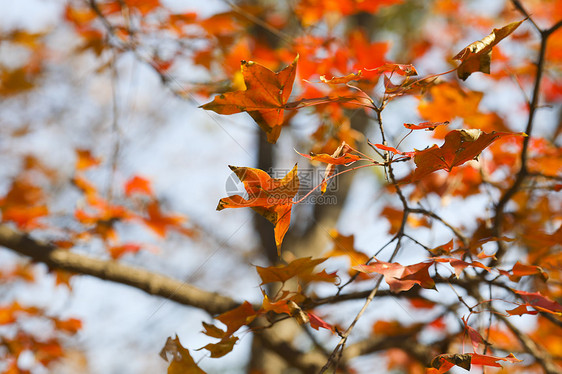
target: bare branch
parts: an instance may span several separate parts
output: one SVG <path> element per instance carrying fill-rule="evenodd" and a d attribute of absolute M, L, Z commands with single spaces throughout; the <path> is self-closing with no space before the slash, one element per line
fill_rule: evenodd
<path fill-rule="evenodd" d="M 98 259 L 79 254 L 44 243 L 39 242 L 28 235 L 17 231 L 6 225 L 0 225 L 0 245 L 18 253 L 31 258 L 35 261 L 43 263 L 53 269 L 57 269 L 95 277 L 101 279 L 123 284 L 142 290 L 151 295 L 159 296 L 179 303 L 183 305 L 190 306 L 204 310 L 213 315 L 222 313 L 241 305 L 229 297 L 212 292 L 202 290 L 192 285 L 152 272 L 120 263 L 115 261 Z"/>

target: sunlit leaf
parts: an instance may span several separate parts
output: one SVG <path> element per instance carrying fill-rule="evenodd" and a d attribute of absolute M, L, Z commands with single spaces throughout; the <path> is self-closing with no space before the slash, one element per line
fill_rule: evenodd
<path fill-rule="evenodd" d="M 488 74 L 490 73 L 490 68 L 492 48 L 502 40 L 516 30 L 524 20 L 511 23 L 499 29 L 495 29 L 487 36 L 480 40 L 473 43 L 466 47 L 453 57 L 453 59 L 462 61 L 461 62 L 457 69 L 457 74 L 460 79 L 465 80 L 474 72 L 482 72 Z"/>
<path fill-rule="evenodd" d="M 528 305 L 540 311 L 562 316 L 562 306 L 557 302 L 552 300 L 538 292 L 533 293 L 524 291 L 514 290 L 514 292 L 520 296 Z"/>
<path fill-rule="evenodd" d="M 309 318 L 310 326 L 314 329 L 319 330 L 319 328 L 323 328 L 333 332 L 334 331 L 334 327 L 326 322 L 315 314 L 311 312 L 307 312 L 307 314 Z"/>
<path fill-rule="evenodd" d="M 431 289 L 435 289 L 435 282 L 430 276 L 428 271 L 429 267 L 433 265 L 433 262 L 420 263 L 407 266 L 404 266 L 398 263 L 390 263 L 381 261 L 377 261 L 368 265 L 359 265 L 354 267 L 354 269 L 362 272 L 369 273 L 375 272 L 384 275 L 385 282 L 390 286 L 390 290 L 395 293 L 406 291 L 410 289 L 417 284 L 424 288 Z"/>
<path fill-rule="evenodd" d="M 249 198 L 245 199 L 239 195 L 235 195 L 221 199 L 218 204 L 217 210 L 222 210 L 226 208 L 235 208 L 250 207 L 259 214 L 264 217 L 274 225 L 275 237 L 276 246 L 279 254 L 283 239 L 289 227 L 293 200 L 299 189 L 299 179 L 297 173 L 297 165 L 282 179 L 271 178 L 267 173 L 261 170 L 252 168 L 230 166 L 231 169 L 243 183 Z"/>
<path fill-rule="evenodd" d="M 436 145 L 428 149 L 415 152 L 414 160 L 417 166 L 412 177 L 412 182 L 418 181 L 425 176 L 435 171 L 443 169 L 450 171 L 454 167 L 462 164 L 477 157 L 485 148 L 498 139 L 508 136 L 522 136 L 525 134 L 519 133 L 511 133 L 497 132 L 487 133 L 474 129 L 472 130 L 453 130 L 446 135 L 444 144 L 440 147 Z"/>
<path fill-rule="evenodd" d="M 410 64 L 402 64 L 386 63 L 374 69 L 369 69 L 365 68 L 366 71 L 371 71 L 375 72 L 379 74 L 386 73 L 392 73 L 390 74 L 396 73 L 400 75 L 409 76 L 414 76 L 418 74 L 418 73 L 414 66 Z"/>
<path fill-rule="evenodd" d="M 284 110 L 290 96 L 295 78 L 298 56 L 293 63 L 276 74 L 260 64 L 253 62 L 242 61 L 242 72 L 246 87 L 245 91 L 229 92 L 215 97 L 213 101 L 201 106 L 205 110 L 211 110 L 223 115 L 238 113 L 245 111 L 253 118 L 267 135 L 269 143 L 275 143 L 280 134 L 282 125 L 284 121 Z"/>
<path fill-rule="evenodd" d="M 330 79 L 326 79 L 325 75 L 320 76 L 320 80 L 324 83 L 331 84 L 346 84 L 352 81 L 360 79 L 362 75 L 362 71 L 361 70 L 356 73 L 352 73 L 342 77 L 333 77 Z"/>
<path fill-rule="evenodd" d="M 270 283 L 279 282 L 283 283 L 294 277 L 298 277 L 305 282 L 309 282 L 316 281 L 333 283 L 337 278 L 335 273 L 328 274 L 325 270 L 316 273 L 314 270 L 316 266 L 324 262 L 326 258 L 313 259 L 312 257 L 307 257 L 305 258 L 298 258 L 287 265 L 283 265 L 264 267 L 256 266 L 256 269 L 262 281 L 261 285 Z"/>

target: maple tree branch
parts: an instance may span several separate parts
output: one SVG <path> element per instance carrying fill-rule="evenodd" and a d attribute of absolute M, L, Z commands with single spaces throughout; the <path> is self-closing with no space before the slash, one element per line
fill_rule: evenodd
<path fill-rule="evenodd" d="M 515 180 L 510 188 L 506 190 L 498 202 L 495 208 L 496 213 L 493 222 L 493 235 L 497 237 L 501 236 L 503 224 L 504 213 L 504 209 L 507 204 L 520 188 L 527 175 L 527 165 L 528 149 L 533 129 L 533 123 L 536 111 L 538 107 L 538 102 L 540 94 L 540 88 L 544 67 L 548 35 L 543 32 L 539 29 L 541 36 L 541 42 L 537 65 L 537 70 L 531 102 L 529 104 L 529 114 L 525 132 L 527 136 L 523 140 L 523 142 L 520 159 L 520 169 L 516 176 Z M 496 264 L 502 257 L 506 250 L 505 245 L 500 241 L 497 242 L 498 249 L 496 256 L 497 260 L 492 260 L 492 266 Z"/>
<path fill-rule="evenodd" d="M 270 351 L 281 358 L 290 366 L 298 369 L 304 373 L 314 373 L 318 371 L 326 358 L 324 352 L 317 351 L 303 352 L 292 345 L 291 340 L 287 340 L 283 334 L 279 334 L 278 330 L 271 329 L 272 326 L 265 318 L 261 317 L 255 320 L 252 324 L 252 330 L 254 335 L 254 339 L 258 340 L 261 347 Z M 291 317 L 284 323 L 294 323 Z M 287 325 L 280 325 L 287 328 Z"/>
<path fill-rule="evenodd" d="M 212 315 L 223 313 L 240 305 L 241 304 L 226 296 L 216 293 L 202 290 L 194 286 L 159 274 L 110 260 L 102 260 L 75 253 L 65 249 L 58 248 L 50 244 L 40 242 L 26 234 L 13 229 L 6 225 L 0 225 L 0 245 L 22 255 L 29 257 L 35 261 L 46 264 L 49 268 L 62 270 L 80 274 L 93 276 L 97 278 L 131 286 L 152 295 L 163 297 L 183 305 L 189 306 L 204 310 Z"/>
<path fill-rule="evenodd" d="M 550 28 L 547 30 L 543 31 L 543 35 L 548 36 L 553 33 L 561 27 L 562 27 L 562 20 L 560 20 Z"/>
<path fill-rule="evenodd" d="M 524 7 L 519 0 L 513 0 L 511 1 L 515 8 L 523 15 L 530 20 L 530 21 L 537 30 L 542 33 L 542 29 L 535 23 L 531 16 Z"/>
<path fill-rule="evenodd" d="M 521 331 L 509 321 L 509 319 L 500 313 L 496 313 L 496 315 L 511 331 L 518 339 L 528 353 L 532 355 L 543 368 L 547 374 L 553 374 L 560 373 L 560 367 L 555 364 L 552 357 L 549 352 L 544 349 L 536 344 L 527 334 Z"/>
<path fill-rule="evenodd" d="M 363 306 L 347 329 L 340 335 L 341 339 L 340 340 L 332 352 L 327 362 L 322 368 L 318 374 L 321 374 L 327 371 L 335 362 L 337 366 L 337 362 L 341 356 L 347 339 L 354 327 L 357 322 L 364 313 L 370 303 L 374 298 L 383 279 L 381 274 L 376 281 L 375 287 L 370 292 Z"/>
<path fill-rule="evenodd" d="M 384 336 L 371 338 L 352 344 L 347 347 L 343 357 L 344 361 L 348 361 L 353 358 L 380 351 L 388 350 L 393 348 L 397 348 L 402 350 L 414 358 L 425 366 L 429 368 L 433 354 L 432 350 L 426 345 L 420 343 L 416 343 L 416 339 L 411 335 L 416 335 L 415 334 L 407 334 L 392 336 Z"/>
<path fill-rule="evenodd" d="M 350 301 L 367 298 L 373 290 L 365 290 L 363 291 L 358 291 L 326 297 L 318 299 L 310 299 L 305 301 L 302 306 L 305 310 L 314 308 L 321 305 L 331 304 L 330 305 L 342 302 Z M 403 291 L 398 294 L 394 293 L 389 290 L 379 290 L 376 295 L 377 298 L 389 297 L 412 298 L 420 297 L 419 292 L 419 288 L 414 287 L 407 291 Z"/>

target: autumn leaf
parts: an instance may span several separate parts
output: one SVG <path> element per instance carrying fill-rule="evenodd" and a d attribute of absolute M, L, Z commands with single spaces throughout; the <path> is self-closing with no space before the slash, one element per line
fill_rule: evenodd
<path fill-rule="evenodd" d="M 266 312 L 272 311 L 278 314 L 291 314 L 290 307 L 289 309 L 288 302 L 290 300 L 284 299 L 282 299 L 274 302 L 270 301 L 269 297 L 264 293 L 264 297 L 262 305 L 262 309 Z"/>
<path fill-rule="evenodd" d="M 221 314 L 216 319 L 223 323 L 228 327 L 225 333 L 225 337 L 231 335 L 235 332 L 241 327 L 250 323 L 256 318 L 257 314 L 254 310 L 252 306 L 249 302 L 245 301 L 243 304 L 231 310 Z"/>
<path fill-rule="evenodd" d="M 334 332 L 334 327 L 323 320 L 315 314 L 311 312 L 306 312 L 309 318 L 310 326 L 311 327 L 316 330 L 319 330 L 319 328 L 323 328 L 328 330 L 332 332 Z"/>
<path fill-rule="evenodd" d="M 361 159 L 361 157 L 347 152 L 352 148 L 343 140 L 336 150 L 331 155 L 323 154 L 318 154 L 316 155 L 311 152 L 310 156 L 301 153 L 297 151 L 298 154 L 304 157 L 308 158 L 312 160 L 321 162 L 328 163 L 328 165 L 325 170 L 322 182 L 321 183 L 321 193 L 324 194 L 327 189 L 327 180 L 334 175 L 336 170 L 335 165 L 339 165 L 343 164 L 345 165 L 350 164 Z"/>
<path fill-rule="evenodd" d="M 431 131 L 435 129 L 436 127 L 444 125 L 445 126 L 449 124 L 449 121 L 445 121 L 443 122 L 423 122 L 417 125 L 415 124 L 404 123 L 404 127 L 411 130 L 419 130 L 423 129 L 427 131 Z"/>
<path fill-rule="evenodd" d="M 446 254 L 446 255 L 450 255 L 454 247 L 454 243 L 452 239 L 450 241 L 442 245 L 436 247 L 429 250 L 432 254 L 434 256 L 440 256 Z"/>
<path fill-rule="evenodd" d="M 85 170 L 91 167 L 96 166 L 100 164 L 100 159 L 93 156 L 90 150 L 84 149 L 76 149 L 77 160 L 75 166 L 76 170 L 81 171 Z"/>
<path fill-rule="evenodd" d="M 113 259 L 117 259 L 121 257 L 127 253 L 135 253 L 139 252 L 142 248 L 142 246 L 138 244 L 131 243 L 127 243 L 122 245 L 109 247 L 108 251 Z"/>
<path fill-rule="evenodd" d="M 471 354 L 472 359 L 471 363 L 474 365 L 490 366 L 497 367 L 502 367 L 497 361 L 506 361 L 514 363 L 523 361 L 518 359 L 512 354 L 507 355 L 509 356 L 503 357 L 498 357 L 492 356 L 482 355 L 475 353 Z"/>
<path fill-rule="evenodd" d="M 390 263 L 381 261 L 377 261 L 368 265 L 360 265 L 353 267 L 356 270 L 367 273 L 375 272 L 383 275 L 386 282 L 390 287 L 391 292 L 396 293 L 409 290 L 415 285 L 417 284 L 424 288 L 431 289 L 435 289 L 435 283 L 429 274 L 428 270 L 434 263 L 433 261 L 429 262 L 424 262 L 407 266 L 404 266 L 398 263 Z"/>
<path fill-rule="evenodd" d="M 513 291 L 520 296 L 526 303 L 528 305 L 540 311 L 562 316 L 562 305 L 554 301 L 543 295 L 539 292 L 532 293 L 518 290 Z"/>
<path fill-rule="evenodd" d="M 396 73 L 400 75 L 407 76 L 414 76 L 418 74 L 418 73 L 414 66 L 410 64 L 402 64 L 386 63 L 374 69 L 369 69 L 365 68 L 366 71 L 372 71 L 379 74 L 386 73 L 392 73 L 390 74 Z"/>
<path fill-rule="evenodd" d="M 130 197 L 135 194 L 138 193 L 150 196 L 154 194 L 152 190 L 150 181 L 148 179 L 138 176 L 134 176 L 126 182 L 124 188 L 126 196 Z"/>
<path fill-rule="evenodd" d="M 547 281 L 549 277 L 547 273 L 539 266 L 527 265 L 521 264 L 518 260 L 511 270 L 512 274 L 509 277 L 510 280 L 514 282 L 518 282 L 523 276 L 538 275 L 543 281 Z"/>
<path fill-rule="evenodd" d="M 203 334 L 204 334 L 211 337 L 221 339 L 226 335 L 226 331 L 223 330 L 219 328 L 214 325 L 206 323 L 207 322 L 202 322 L 204 329 Z"/>
<path fill-rule="evenodd" d="M 201 108 L 225 115 L 243 112 L 247 112 L 267 134 L 267 138 L 270 143 L 275 143 L 279 137 L 284 119 L 284 109 L 289 99 L 296 74 L 298 55 L 290 66 L 276 73 L 259 64 L 252 61 L 241 61 L 242 73 L 246 87 L 244 91 L 229 92 L 215 97 L 212 102 L 202 105 Z"/>
<path fill-rule="evenodd" d="M 493 356 L 482 355 L 475 353 L 470 353 L 468 354 L 442 354 L 435 357 L 431 362 L 431 367 L 438 369 L 434 371 L 428 371 L 431 373 L 445 373 L 455 365 L 463 368 L 470 371 L 471 365 L 480 365 L 485 366 L 502 367 L 497 361 L 522 362 L 512 354 L 502 358 Z"/>
<path fill-rule="evenodd" d="M 48 215 L 49 211 L 45 201 L 45 195 L 42 188 L 34 184 L 27 178 L 22 177 L 14 180 L 11 185 L 9 190 L 4 197 L 0 197 L 0 210 L 3 221 L 10 221 L 16 224 L 20 229 L 31 229 L 40 227 L 39 219 Z"/>
<path fill-rule="evenodd" d="M 471 341 L 473 348 L 473 349 L 475 353 L 477 349 L 479 344 L 485 345 L 486 343 L 483 338 L 477 330 L 468 325 L 467 321 L 463 316 L 461 319 L 463 322 L 465 330 L 469 337 Z"/>
<path fill-rule="evenodd" d="M 381 144 L 374 144 L 375 147 L 382 150 L 391 152 L 395 154 L 403 155 L 408 157 L 412 157 L 414 156 L 414 152 L 404 152 L 400 151 L 393 147 Z"/>
<path fill-rule="evenodd" d="M 450 172 L 453 167 L 461 165 L 470 160 L 475 158 L 488 146 L 497 139 L 508 136 L 526 136 L 522 133 L 514 133 L 498 132 L 486 133 L 480 130 L 474 129 L 469 130 L 453 130 L 446 135 L 444 144 L 440 147 L 436 145 L 428 149 L 415 152 L 414 160 L 417 167 L 412 176 L 411 181 L 414 182 L 435 171 L 444 169 Z"/>
<path fill-rule="evenodd" d="M 457 278 L 459 278 L 462 273 L 464 269 L 470 266 L 480 268 L 490 272 L 491 268 L 488 267 L 478 261 L 468 262 L 459 259 L 451 258 L 437 258 L 433 261 L 440 262 L 447 262 L 454 268 L 455 272 Z"/>
<path fill-rule="evenodd" d="M 523 304 L 524 305 L 520 305 L 515 308 L 510 310 L 506 310 L 506 314 L 507 313 L 510 315 L 516 315 L 520 316 L 526 314 L 535 315 L 539 313 L 538 311 L 530 310 L 527 309 L 527 305 Z"/>
<path fill-rule="evenodd" d="M 146 210 L 149 217 L 143 217 L 142 220 L 146 226 L 156 233 L 159 237 L 165 237 L 169 228 L 181 233 L 187 236 L 192 236 L 196 233 L 182 225 L 186 220 L 186 216 L 171 214 L 166 214 L 161 211 L 159 202 L 155 200 L 148 203 Z"/>
<path fill-rule="evenodd" d="M 66 320 L 61 320 L 55 319 L 54 322 L 57 329 L 66 331 L 67 333 L 74 334 L 78 332 L 82 327 L 82 323 L 80 319 L 71 318 Z"/>
<path fill-rule="evenodd" d="M 168 354 L 172 357 L 167 372 L 169 374 L 206 374 L 203 370 L 199 368 L 190 354 L 188 349 L 184 348 L 181 344 L 179 339 L 176 335 L 175 339 L 168 337 L 166 342 L 159 355 L 165 360 L 168 361 Z"/>
<path fill-rule="evenodd" d="M 300 155 L 311 160 L 312 161 L 316 161 L 329 164 L 338 165 L 347 165 L 352 163 L 361 159 L 361 157 L 357 155 L 354 155 L 350 153 L 345 153 L 342 155 L 337 157 L 326 154 L 316 154 L 312 153 L 308 155 L 295 151 Z"/>
<path fill-rule="evenodd" d="M 328 84 L 346 84 L 352 81 L 360 79 L 362 75 L 362 71 L 360 70 L 356 73 L 352 73 L 342 77 L 333 77 L 330 79 L 326 79 L 325 75 L 320 76 L 321 83 L 322 82 Z"/>
<path fill-rule="evenodd" d="M 327 257 L 344 256 L 348 257 L 350 261 L 350 268 L 367 263 L 370 258 L 366 254 L 355 249 L 354 244 L 354 235 L 348 235 L 350 236 L 341 235 L 337 230 L 332 230 L 330 233 L 334 245 L 331 251 L 326 254 Z M 353 270 L 348 271 L 352 276 L 358 273 L 354 270 Z M 363 275 L 362 279 L 367 279 L 371 278 L 362 273 L 358 274 Z"/>
<path fill-rule="evenodd" d="M 471 364 L 471 358 L 470 354 L 442 354 L 433 358 L 431 362 L 431 366 L 437 370 L 429 372 L 431 373 L 445 373 L 451 368 L 456 365 L 465 369 L 466 370 L 470 370 Z"/>
<path fill-rule="evenodd" d="M 228 208 L 233 208 L 250 207 L 271 222 L 274 226 L 276 247 L 279 255 L 282 242 L 290 223 L 291 212 L 294 196 L 298 193 L 299 187 L 299 179 L 297 173 L 297 165 L 295 165 L 291 171 L 282 179 L 271 178 L 265 171 L 253 168 L 228 166 L 243 183 L 249 198 L 245 199 L 239 195 L 235 195 L 221 199 L 218 204 L 217 209 L 219 211 Z"/>
<path fill-rule="evenodd" d="M 337 278 L 336 273 L 332 273 L 328 274 L 324 269 L 320 272 L 315 272 L 314 270 L 316 266 L 324 262 L 326 258 L 311 259 L 313 257 L 307 257 L 305 258 L 298 258 L 287 265 L 283 265 L 264 267 L 256 266 L 256 269 L 262 281 L 261 285 L 277 282 L 283 283 L 294 277 L 298 277 L 306 283 L 316 281 L 334 283 Z"/>
<path fill-rule="evenodd" d="M 233 336 L 231 336 L 223 339 L 217 343 L 210 343 L 203 347 L 197 350 L 204 349 L 208 350 L 211 354 L 211 358 L 219 358 L 224 356 L 232 351 L 235 344 L 240 338 Z"/>
<path fill-rule="evenodd" d="M 496 45 L 503 39 L 515 31 L 524 20 L 511 23 L 499 29 L 494 29 L 490 34 L 479 41 L 474 42 L 466 47 L 453 57 L 453 59 L 462 61 L 461 62 L 457 69 L 457 74 L 460 79 L 465 80 L 474 72 L 478 72 L 479 71 L 488 74 L 490 73 L 490 68 L 492 48 Z"/>

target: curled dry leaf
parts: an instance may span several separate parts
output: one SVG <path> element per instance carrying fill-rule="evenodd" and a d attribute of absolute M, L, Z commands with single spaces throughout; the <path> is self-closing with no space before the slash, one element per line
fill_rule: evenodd
<path fill-rule="evenodd" d="M 472 43 L 466 47 L 453 57 L 453 59 L 462 61 L 461 62 L 457 69 L 457 74 L 460 79 L 465 80 L 474 72 L 482 72 L 488 74 L 490 73 L 490 68 L 492 48 L 496 45 L 503 39 L 515 31 L 524 20 L 511 23 L 499 29 L 494 29 L 489 35 L 478 41 Z"/>
<path fill-rule="evenodd" d="M 199 368 L 190 354 L 188 349 L 184 348 L 181 344 L 179 339 L 176 335 L 175 339 L 168 337 L 166 342 L 159 355 L 165 360 L 168 361 L 168 356 L 171 356 L 170 363 L 167 373 L 170 374 L 206 374 L 203 370 Z"/>
<path fill-rule="evenodd" d="M 351 73 L 345 76 L 341 77 L 333 77 L 330 79 L 326 79 L 325 75 L 320 76 L 320 80 L 324 83 L 331 84 L 346 84 L 352 81 L 360 79 L 362 75 L 362 71 L 360 70 L 356 73 Z"/>
<path fill-rule="evenodd" d="M 316 154 L 312 153 L 308 155 L 295 151 L 300 155 L 311 160 L 334 165 L 347 165 L 352 163 L 361 159 L 360 156 L 349 153 L 345 153 L 340 156 L 336 156 L 325 154 Z M 339 152 L 335 152 L 335 154 Z"/>
<path fill-rule="evenodd" d="M 443 125 L 448 125 L 450 121 L 445 121 L 443 122 L 423 122 L 417 125 L 414 124 L 404 123 L 404 127 L 411 130 L 419 130 L 423 129 L 427 131 L 432 131 L 437 127 Z"/>
<path fill-rule="evenodd" d="M 393 147 L 388 146 L 381 144 L 374 144 L 375 147 L 378 148 L 382 150 L 391 152 L 395 154 L 403 155 L 409 157 L 413 157 L 415 153 L 416 152 L 404 152 L 400 151 Z"/>
<path fill-rule="evenodd" d="M 386 63 L 374 69 L 364 69 L 367 71 L 373 71 L 379 74 L 386 73 L 392 73 L 390 74 L 396 73 L 400 75 L 407 76 L 413 76 L 418 75 L 418 73 L 414 66 L 410 64 L 402 64 Z"/>
<path fill-rule="evenodd" d="M 321 186 L 321 193 L 324 194 L 327 188 L 327 181 L 330 177 L 334 175 L 335 171 L 335 165 L 348 165 L 357 161 L 361 159 L 360 156 L 349 153 L 350 147 L 344 140 L 340 145 L 334 152 L 332 155 L 324 154 L 316 154 L 312 153 L 308 155 L 303 154 L 295 150 L 298 154 L 309 159 L 313 161 L 317 161 L 329 164 L 326 168 L 323 178 Z"/>

